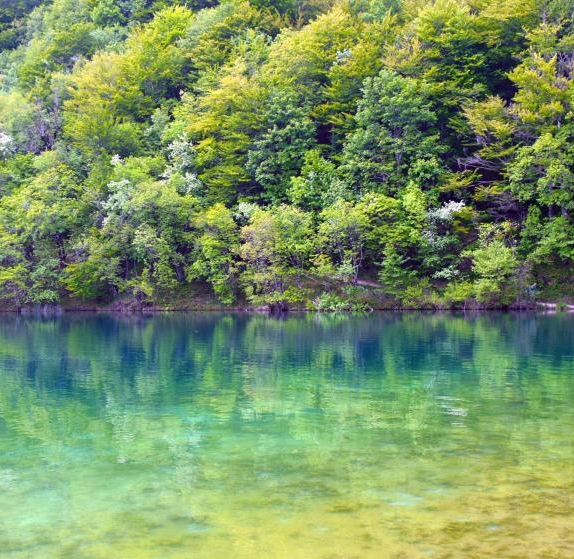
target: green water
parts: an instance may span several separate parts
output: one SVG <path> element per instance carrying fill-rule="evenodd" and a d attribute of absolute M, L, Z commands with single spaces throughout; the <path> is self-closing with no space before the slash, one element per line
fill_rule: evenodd
<path fill-rule="evenodd" d="M 0 316 L 0 558 L 5 559 L 220 559 L 555 558 L 574 558 L 574 316 L 489 315 L 471 318 L 417 314 L 352 317 L 297 316 L 281 320 L 260 316 L 198 314 L 143 317 L 72 315 L 51 319 Z"/>

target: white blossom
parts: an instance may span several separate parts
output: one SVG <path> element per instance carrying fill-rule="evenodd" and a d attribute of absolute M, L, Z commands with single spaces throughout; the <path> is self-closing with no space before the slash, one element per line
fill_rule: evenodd
<path fill-rule="evenodd" d="M 105 214 L 103 221 L 104 227 L 113 224 L 117 218 L 129 213 L 134 187 L 130 181 L 126 179 L 121 179 L 123 180 L 108 183 L 107 188 L 111 195 L 100 205 Z"/>
<path fill-rule="evenodd" d="M 123 161 L 120 155 L 118 154 L 114 154 L 116 155 L 113 155 L 110 161 L 111 166 L 115 166 L 123 164 Z"/>
<path fill-rule="evenodd" d="M 256 210 L 258 205 L 248 202 L 241 201 L 237 205 L 234 214 L 236 220 L 242 223 L 248 223 L 251 217 Z"/>
<path fill-rule="evenodd" d="M 352 55 L 352 53 L 351 49 L 347 48 L 342 50 L 338 50 L 336 53 L 336 58 L 333 64 L 333 66 L 344 64 Z"/>
<path fill-rule="evenodd" d="M 465 205 L 464 201 L 456 202 L 458 201 L 448 201 L 443 204 L 440 208 L 435 209 L 428 212 L 428 217 L 432 220 L 447 221 L 451 221 L 454 215 L 464 209 Z"/>
<path fill-rule="evenodd" d="M 192 168 L 193 166 L 195 151 L 192 142 L 182 135 L 176 140 L 170 143 L 167 148 L 168 154 L 168 158 L 173 168 L 180 173 L 184 173 Z"/>
<path fill-rule="evenodd" d="M 5 158 L 11 156 L 14 152 L 14 139 L 9 135 L 5 133 L 0 131 L 0 157 Z"/>

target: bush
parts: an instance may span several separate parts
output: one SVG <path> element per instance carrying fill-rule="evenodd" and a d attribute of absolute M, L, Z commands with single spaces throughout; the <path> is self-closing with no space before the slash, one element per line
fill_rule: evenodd
<path fill-rule="evenodd" d="M 311 302 L 311 307 L 318 312 L 350 312 L 361 313 L 366 312 L 370 309 L 367 304 L 362 302 L 345 299 L 334 293 L 323 292 Z"/>
<path fill-rule="evenodd" d="M 454 282 L 448 285 L 444 291 L 443 296 L 443 300 L 448 304 L 464 303 L 472 298 L 474 294 L 474 288 L 472 283 L 467 281 L 462 281 L 460 282 Z"/>

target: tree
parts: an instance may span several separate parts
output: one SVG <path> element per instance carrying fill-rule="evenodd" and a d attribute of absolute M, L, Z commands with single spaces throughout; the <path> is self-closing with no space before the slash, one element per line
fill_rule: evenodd
<path fill-rule="evenodd" d="M 253 302 L 267 304 L 271 307 L 283 310 L 287 308 L 290 303 L 302 301 L 301 281 L 303 274 L 309 265 L 309 260 L 313 247 L 313 233 L 311 216 L 292 206 L 283 205 L 268 210 L 258 209 L 252 214 L 249 224 L 242 228 L 241 233 L 242 244 L 240 253 L 247 266 L 242 276 L 248 298 Z"/>
<path fill-rule="evenodd" d="M 250 188 L 251 181 L 245 167 L 249 147 L 256 132 L 261 127 L 260 108 L 264 98 L 264 92 L 246 73 L 245 61 L 238 60 L 236 65 L 228 68 L 216 87 L 204 96 L 199 98 L 189 95 L 184 96 L 182 105 L 177 110 L 173 131 L 183 129 L 194 143 L 196 155 L 195 161 L 199 179 L 203 183 L 210 202 L 231 202 Z"/>
<path fill-rule="evenodd" d="M 318 229 L 318 240 L 321 250 L 330 257 L 334 268 L 334 275 L 338 276 L 345 281 L 352 283 L 356 283 L 365 254 L 368 222 L 367 218 L 360 208 L 350 202 L 340 199 L 320 213 L 321 222 Z"/>
<path fill-rule="evenodd" d="M 7 49 L 12 49 L 17 47 L 24 37 L 23 28 L 21 24 L 23 18 L 37 6 L 41 3 L 41 0 L 11 0 L 8 2 L 3 2 L 0 8 L 0 51 Z"/>
<path fill-rule="evenodd" d="M 291 179 L 297 175 L 302 165 L 302 155 L 312 148 L 315 143 L 315 126 L 308 115 L 309 109 L 305 105 L 304 100 L 288 91 L 271 95 L 267 101 L 267 109 L 262 116 L 266 129 L 256 140 L 249 151 L 246 166 L 255 181 L 260 184 L 263 189 L 263 198 L 275 203 L 284 202 L 286 198 Z"/>
<path fill-rule="evenodd" d="M 60 288 L 59 279 L 67 261 L 69 239 L 86 217 L 86 205 L 82 199 L 76 176 L 71 169 L 63 165 L 51 165 L 47 154 L 46 169 L 0 200 L 0 235 L 4 236 L 8 247 L 1 265 L 6 267 L 4 274 L 9 274 L 9 270 L 18 270 L 21 274 L 18 285 L 22 292 L 18 299 L 23 302 L 36 303 L 56 301 L 59 297 Z"/>
<path fill-rule="evenodd" d="M 507 304 L 513 300 L 517 294 L 513 281 L 519 265 L 514 249 L 506 245 L 499 232 L 495 228 L 487 227 L 482 229 L 478 247 L 465 253 L 472 260 L 472 270 L 477 278 L 474 282 L 474 293 L 479 302 L 491 305 Z"/>
<path fill-rule="evenodd" d="M 510 77 L 518 87 L 518 91 L 514 97 L 513 113 L 517 116 L 521 124 L 522 135 L 528 140 L 540 133 L 548 132 L 554 126 L 561 127 L 570 108 L 570 97 L 568 89 L 569 80 L 557 72 L 557 56 L 555 55 L 547 59 L 539 54 L 534 52 L 516 68 L 510 73 Z"/>
<path fill-rule="evenodd" d="M 237 293 L 238 268 L 237 259 L 239 251 L 239 239 L 238 228 L 233 218 L 231 211 L 221 204 L 215 204 L 197 216 L 194 225 L 202 233 L 197 239 L 194 260 L 186 270 L 187 280 L 206 279 L 212 286 L 214 292 L 224 304 L 230 304 L 235 300 Z"/>
<path fill-rule="evenodd" d="M 90 231 L 90 234 L 75 240 L 73 247 L 73 259 L 66 267 L 63 273 L 61 281 L 69 293 L 82 299 L 91 300 L 118 295 L 122 288 L 121 265 L 121 257 L 117 246 L 113 240 L 107 238 L 97 231 Z"/>
<path fill-rule="evenodd" d="M 113 179 L 107 186 L 107 197 L 100 202 L 100 214 L 97 219 L 101 224 L 101 235 L 111 243 L 117 245 L 116 255 L 120 258 L 124 279 L 127 280 L 144 272 L 152 283 L 161 287 L 172 287 L 185 280 L 185 271 L 195 238 L 191 224 L 197 201 L 191 194 L 178 192 L 178 182 L 154 177 L 163 168 L 162 161 L 155 158 L 132 158 L 115 164 Z"/>
<path fill-rule="evenodd" d="M 126 42 L 126 50 L 121 53 L 98 53 L 71 78 L 69 91 L 70 97 L 64 104 L 64 131 L 70 142 L 81 150 L 90 159 L 117 153 L 124 156 L 137 154 L 142 150 L 142 123 L 164 99 L 177 96 L 185 80 L 186 58 L 176 43 L 183 35 L 192 17 L 191 12 L 184 7 L 173 7 L 158 13 L 152 22 L 133 33 Z"/>
<path fill-rule="evenodd" d="M 508 167 L 509 183 L 512 191 L 521 202 L 535 202 L 547 208 L 548 216 L 552 217 L 553 211 L 557 210 L 565 216 L 570 215 L 574 210 L 574 167 L 573 163 L 574 151 L 572 143 L 574 129 L 570 126 L 557 131 L 556 135 L 544 133 L 530 146 L 521 147 L 517 152 L 516 158 Z"/>
<path fill-rule="evenodd" d="M 340 198 L 345 199 L 352 198 L 347 186 L 336 176 L 336 165 L 323 157 L 318 149 L 313 149 L 304 153 L 302 167 L 299 176 L 291 177 L 290 184 L 287 194 L 291 202 L 305 210 L 317 212 L 330 205 Z"/>
<path fill-rule="evenodd" d="M 424 84 L 410 78 L 404 78 L 392 72 L 384 70 L 376 77 L 365 80 L 363 96 L 359 104 L 356 116 L 357 129 L 349 138 L 344 147 L 341 173 L 353 186 L 356 191 L 376 190 L 387 194 L 395 193 L 406 184 L 409 178 L 409 171 L 422 162 L 431 162 L 432 166 L 442 151 L 435 128 L 436 116 L 432 110 L 429 98 L 429 93 Z M 429 186 L 433 184 L 433 176 L 427 182 Z"/>

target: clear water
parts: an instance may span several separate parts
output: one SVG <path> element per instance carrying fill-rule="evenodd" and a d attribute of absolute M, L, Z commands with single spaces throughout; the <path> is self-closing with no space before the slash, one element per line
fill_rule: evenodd
<path fill-rule="evenodd" d="M 45 320 L 12 316 L 0 317 L 0 558 L 5 559 L 193 559 L 550 558 L 574 558 L 574 316 L 489 315 L 471 318 L 417 314 L 352 317 L 297 316 L 281 320 L 260 316 L 198 314 L 143 317 L 72 315 Z"/>

